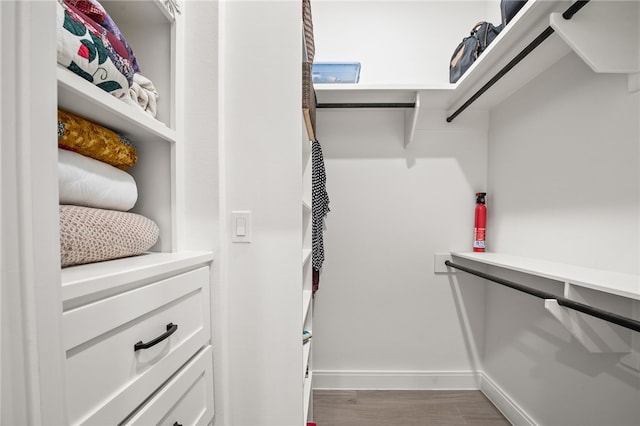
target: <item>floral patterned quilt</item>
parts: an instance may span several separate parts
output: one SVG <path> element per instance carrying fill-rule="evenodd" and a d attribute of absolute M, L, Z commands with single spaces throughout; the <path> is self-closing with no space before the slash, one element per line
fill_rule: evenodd
<path fill-rule="evenodd" d="M 133 81 L 134 69 L 132 61 L 126 46 L 112 33 L 75 8 L 70 1 L 58 1 L 57 10 L 57 59 L 58 63 L 95 85 L 128 103 L 131 103 L 128 93 Z"/>

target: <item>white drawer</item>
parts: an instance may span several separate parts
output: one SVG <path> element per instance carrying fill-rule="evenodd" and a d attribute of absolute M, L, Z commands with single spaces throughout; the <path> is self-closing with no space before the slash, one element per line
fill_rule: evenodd
<path fill-rule="evenodd" d="M 126 421 L 121 425 L 127 426 L 140 425 L 140 426 L 157 425 L 173 426 L 177 424 L 185 426 L 190 425 L 205 425 L 210 423 L 213 418 L 214 411 L 213 388 L 213 364 L 211 346 L 209 346 L 200 353 L 147 403 L 131 418 Z"/>
<path fill-rule="evenodd" d="M 84 423 L 94 425 L 116 425 L 128 416 L 209 341 L 209 267 L 203 267 L 71 310 L 63 312 L 63 323 L 66 358 L 68 413 L 71 424 Z M 135 350 L 134 346 L 138 341 L 148 342 L 165 333 L 170 322 L 178 326 L 174 333 L 149 349 Z"/>

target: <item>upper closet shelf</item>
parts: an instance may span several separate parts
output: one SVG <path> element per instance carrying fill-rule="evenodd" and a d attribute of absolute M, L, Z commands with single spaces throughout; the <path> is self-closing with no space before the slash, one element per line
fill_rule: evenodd
<path fill-rule="evenodd" d="M 494 253 L 476 253 L 466 252 L 462 253 L 456 252 L 451 255 L 485 264 L 559 281 L 565 283 L 635 300 L 640 300 L 640 275 L 625 274 L 590 268 L 523 257 Z"/>
<path fill-rule="evenodd" d="M 550 14 L 558 10 L 563 11 L 572 3 L 568 1 L 556 1 L 537 0 L 527 2 L 517 15 L 489 46 L 480 57 L 455 84 L 426 85 L 372 85 L 350 84 L 315 84 L 319 106 L 326 103 L 347 102 L 406 102 L 413 103 L 419 93 L 421 108 L 442 109 L 452 112 L 505 65 L 548 25 Z M 489 108 L 496 105 L 569 51 L 568 47 L 550 46 L 549 53 L 541 45 L 538 49 L 537 59 L 531 54 L 527 59 L 527 63 L 522 65 L 517 71 L 512 72 L 509 78 L 505 77 L 480 99 L 475 103 L 476 107 Z"/>
<path fill-rule="evenodd" d="M 395 107 L 405 108 L 405 146 L 412 141 L 415 130 L 429 126 L 433 121 L 434 110 L 445 111 L 444 116 L 449 124 L 468 108 L 479 110 L 489 110 L 499 104 L 573 50 L 596 72 L 638 73 L 640 66 L 638 32 L 638 2 L 633 1 L 589 2 L 575 2 L 576 7 L 585 5 L 568 21 L 561 14 L 571 8 L 574 2 L 559 0 L 530 0 L 468 70 L 456 84 L 430 85 L 393 85 L 319 84 L 315 85 L 319 108 L 328 107 L 345 107 L 337 104 L 352 104 L 346 107 L 366 107 L 360 103 L 381 104 L 404 103 Z"/>
<path fill-rule="evenodd" d="M 88 119 L 129 137 L 133 142 L 152 138 L 164 140 L 168 142 L 175 142 L 177 137 L 176 132 L 168 127 L 163 123 L 146 114 L 142 109 L 127 104 L 59 65 L 57 69 L 58 91 L 58 104 L 60 108 Z"/>

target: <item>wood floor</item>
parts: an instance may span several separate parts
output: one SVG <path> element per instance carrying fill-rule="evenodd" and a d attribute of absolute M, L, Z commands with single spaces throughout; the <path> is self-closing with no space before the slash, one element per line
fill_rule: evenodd
<path fill-rule="evenodd" d="M 366 425 L 407 426 L 440 426 L 463 425 L 488 426 L 506 426 L 511 425 L 505 418 L 480 391 L 385 390 L 314 390 L 313 408 L 314 420 L 318 426 L 362 426 Z"/>

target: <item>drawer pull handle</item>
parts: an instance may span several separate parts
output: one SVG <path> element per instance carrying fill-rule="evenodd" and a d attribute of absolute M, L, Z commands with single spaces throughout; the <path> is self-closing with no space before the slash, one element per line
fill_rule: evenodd
<path fill-rule="evenodd" d="M 154 339 L 144 344 L 141 340 L 134 345 L 134 352 L 142 349 L 147 349 L 157 344 L 166 339 L 178 330 L 178 324 L 169 323 L 166 327 L 166 332 Z"/>
<path fill-rule="evenodd" d="M 175 422 L 173 426 L 182 426 L 182 424 L 180 424 L 177 422 Z"/>

